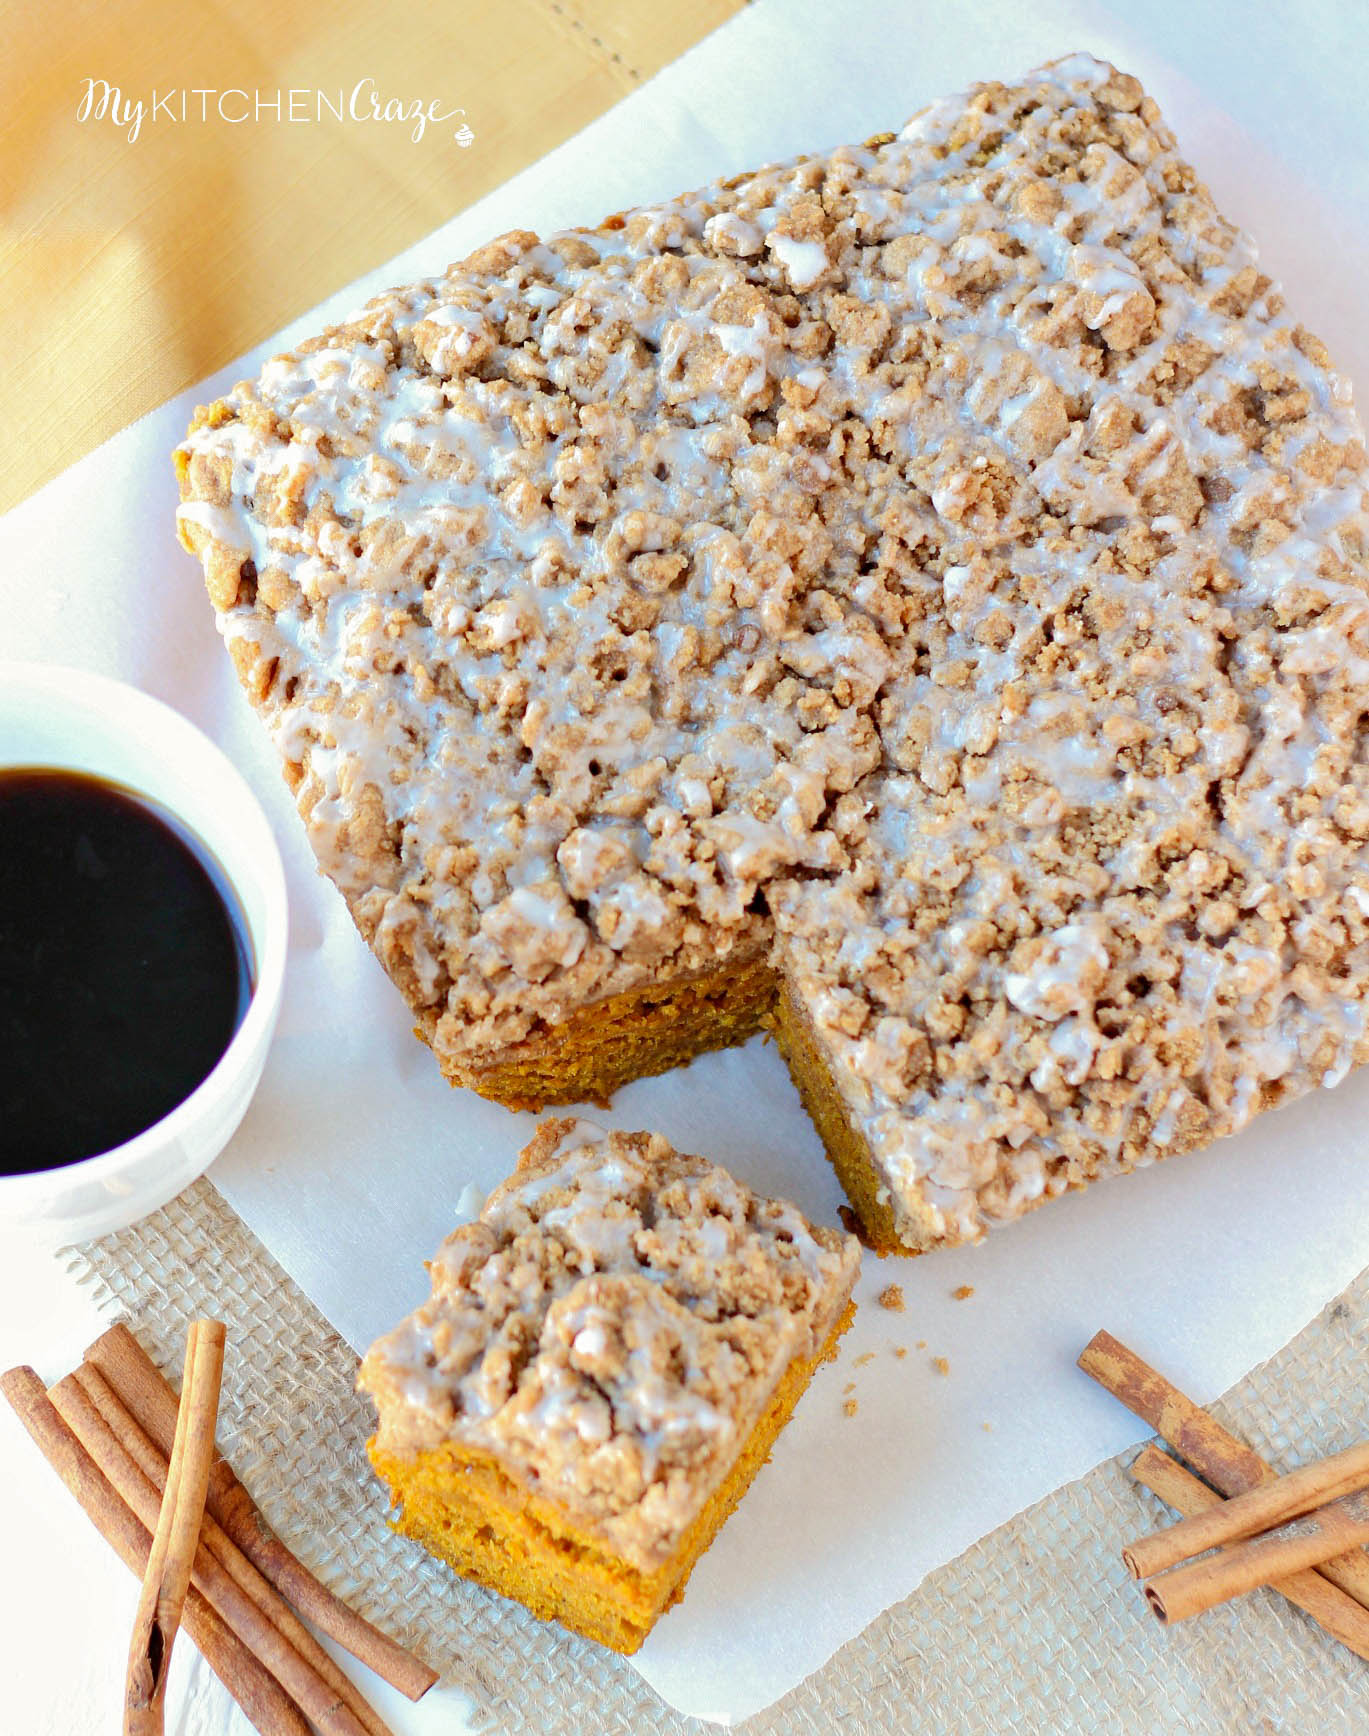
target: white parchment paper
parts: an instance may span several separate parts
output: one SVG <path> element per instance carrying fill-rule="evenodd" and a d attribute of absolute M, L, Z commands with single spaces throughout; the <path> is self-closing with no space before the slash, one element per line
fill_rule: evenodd
<path fill-rule="evenodd" d="M 0 654 L 66 662 L 122 676 L 178 706 L 228 749 L 267 805 L 286 857 L 294 930 L 281 1026 L 258 1097 L 212 1179 L 290 1273 L 358 1350 L 427 1293 L 421 1263 L 454 1222 L 464 1189 L 499 1181 L 534 1122 L 446 1086 L 331 888 L 318 878 L 268 743 L 234 686 L 193 562 L 176 546 L 170 454 L 192 407 L 384 284 L 433 272 L 506 227 L 559 228 L 765 161 L 895 128 L 919 105 L 980 77 L 1012 76 L 1054 55 L 1085 47 L 1141 75 L 1226 212 L 1254 231 L 1300 318 L 1325 338 L 1369 401 L 1369 340 L 1360 313 L 1369 264 L 1369 171 L 1357 84 L 1369 47 L 1365 12 L 1314 4 L 1267 19 L 1236 4 L 1128 6 L 1123 13 L 1083 4 L 837 5 L 815 0 L 762 0 L 566 146 L 214 379 L 143 419 L 0 521 Z M 837 1364 L 822 1371 L 756 1485 L 636 1661 L 646 1678 L 678 1708 L 731 1721 L 774 1700 L 925 1575 L 1016 1511 L 1137 1438 L 1137 1426 L 1072 1368 L 1079 1347 L 1102 1324 L 1143 1348 L 1201 1397 L 1219 1390 L 1284 1342 L 1369 1261 L 1369 1072 L 1211 1150 L 1061 1202 L 977 1247 L 916 1261 L 865 1261 L 858 1317 Z M 780 1061 L 761 1041 L 621 1092 L 603 1124 L 654 1127 L 832 1222 L 840 1196 Z M 905 1313 L 883 1310 L 874 1298 L 891 1281 L 903 1286 Z M 301 190 L 301 226 L 331 220 Z"/>

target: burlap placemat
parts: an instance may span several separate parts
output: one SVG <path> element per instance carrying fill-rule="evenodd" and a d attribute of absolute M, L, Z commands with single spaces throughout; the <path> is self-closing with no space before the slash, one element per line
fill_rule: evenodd
<path fill-rule="evenodd" d="M 869 1732 L 962 1736 L 1161 1736 L 1336 1736 L 1365 1730 L 1369 1670 L 1276 1596 L 1262 1592 L 1168 1632 L 1152 1621 L 1120 1566 L 1118 1541 L 1164 1521 L 1168 1511 L 1126 1478 L 1127 1452 L 1034 1505 L 937 1572 L 774 1707 L 738 1726 L 748 1736 L 824 1736 Z M 220 1440 L 269 1520 L 322 1579 L 470 1693 L 491 1736 L 691 1736 L 716 1728 L 670 1710 L 626 1663 L 451 1575 L 385 1526 L 385 1504 L 365 1465 L 370 1407 L 353 1392 L 354 1355 L 207 1181 L 136 1227 L 67 1251 L 68 1266 L 110 1317 L 126 1316 L 164 1369 L 179 1368 L 186 1317 L 210 1309 L 230 1326 Z M 1239 1383 L 1214 1410 L 1278 1464 L 1349 1446 L 1364 1428 L 1350 1397 L 1369 1371 L 1369 1271 L 1286 1347 Z"/>

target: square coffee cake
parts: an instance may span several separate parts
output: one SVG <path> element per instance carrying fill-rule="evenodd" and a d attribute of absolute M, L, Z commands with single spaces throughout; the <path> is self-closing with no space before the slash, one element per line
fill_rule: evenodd
<path fill-rule="evenodd" d="M 240 680 L 273 733 L 314 848 L 451 1079 L 514 1105 L 587 1099 L 770 1021 L 866 1227 L 878 1244 L 920 1248 L 963 1240 L 1070 1187 L 1211 1141 L 1281 1100 L 1338 1080 L 1364 1053 L 1369 924 L 1365 454 L 1348 387 L 1198 180 L 1137 80 L 1083 55 L 935 104 L 894 134 L 743 176 L 548 239 L 509 233 L 439 276 L 386 294 L 200 412 L 179 453 L 181 538 L 198 557 Z"/>

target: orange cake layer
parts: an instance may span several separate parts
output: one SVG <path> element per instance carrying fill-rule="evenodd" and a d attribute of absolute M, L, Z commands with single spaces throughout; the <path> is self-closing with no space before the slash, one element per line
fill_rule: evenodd
<path fill-rule="evenodd" d="M 477 1055 L 462 1061 L 455 1080 L 513 1108 L 538 1110 L 559 1103 L 606 1103 L 621 1084 L 680 1066 L 702 1052 L 743 1042 L 759 1029 L 774 1002 L 775 981 L 765 952 L 624 991 L 582 1008 L 549 1032 L 523 1039 L 485 1059 Z"/>
<path fill-rule="evenodd" d="M 763 955 L 801 1012 L 808 1095 L 865 1210 L 914 1247 L 969 1239 L 1067 1189 L 1230 1134 L 1272 1103 L 1338 1081 L 1369 1049 L 1369 796 L 1365 453 L 1348 386 L 1214 204 L 1136 79 L 1079 55 L 932 106 L 896 134 L 766 169 L 549 239 L 513 232 L 436 277 L 391 291 L 199 413 L 179 453 L 181 537 L 199 557 L 233 663 L 275 737 L 317 857 L 410 1006 L 446 1075 L 518 1103 L 591 1092 L 752 1028 L 763 980 L 724 986 Z"/>
<path fill-rule="evenodd" d="M 659 1135 L 604 1133 L 581 1121 L 546 1122 L 475 1223 L 453 1232 L 430 1266 L 433 1297 L 364 1358 L 359 1381 L 376 1402 L 379 1421 L 369 1454 L 399 1510 L 396 1526 L 465 1574 L 618 1651 L 635 1651 L 655 1621 L 682 1593 L 690 1571 L 753 1479 L 819 1362 L 830 1356 L 849 1319 L 859 1252 L 853 1238 L 811 1226 L 793 1206 L 759 1197 L 717 1167 L 674 1151 Z"/>

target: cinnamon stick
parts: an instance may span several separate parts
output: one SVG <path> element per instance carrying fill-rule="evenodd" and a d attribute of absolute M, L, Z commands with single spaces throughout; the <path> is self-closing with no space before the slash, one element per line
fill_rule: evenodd
<path fill-rule="evenodd" d="M 126 1684 L 124 1736 L 163 1736 L 165 1698 L 170 1661 L 187 1593 L 203 1514 L 212 1457 L 222 1371 L 225 1330 L 221 1322 L 201 1320 L 192 1322 L 187 1338 L 181 1402 L 164 1494 L 149 1553 L 130 1646 Z"/>
<path fill-rule="evenodd" d="M 42 1382 L 32 1367 L 13 1368 L 0 1377 L 0 1390 L 33 1440 L 102 1536 L 135 1577 L 142 1578 L 152 1536 L 120 1500 L 52 1405 Z M 204 1658 L 262 1736 L 312 1736 L 306 1719 L 274 1678 L 233 1633 L 193 1586 L 185 1599 L 183 1625 Z"/>
<path fill-rule="evenodd" d="M 1266 1481 L 1202 1515 L 1190 1517 L 1136 1541 L 1123 1549 L 1123 1559 L 1135 1579 L 1152 1577 L 1211 1548 L 1251 1538 L 1301 1514 L 1307 1513 L 1369 1485 L 1369 1444 L 1363 1444 Z"/>
<path fill-rule="evenodd" d="M 211 1471 L 207 1500 L 208 1510 L 245 1556 L 315 1628 L 326 1634 L 411 1700 L 419 1700 L 438 1679 L 437 1674 L 330 1593 L 279 1540 L 270 1534 L 247 1492 L 225 1460 L 217 1458 Z M 176 1397 L 162 1375 L 127 1327 L 121 1324 L 110 1329 L 87 1349 L 86 1359 L 97 1367 L 139 1424 L 164 1455 L 168 1455 L 174 1432 Z"/>
<path fill-rule="evenodd" d="M 1333 1637 L 1362 1658 L 1369 1662 L 1369 1611 L 1310 1568 L 1283 1575 L 1271 1583 L 1271 1588 L 1301 1609 Z M 1132 1477 L 1182 1514 L 1197 1514 L 1223 1507 L 1223 1498 L 1152 1443 L 1144 1448 L 1128 1469 Z"/>
<path fill-rule="evenodd" d="M 1278 1475 L 1255 1451 L 1233 1435 L 1137 1355 L 1104 1330 L 1095 1335 L 1078 1359 L 1078 1365 L 1172 1446 L 1223 1495 L 1236 1496 Z M 1369 1609 L 1369 1556 L 1357 1549 L 1317 1564 L 1316 1571 Z"/>
<path fill-rule="evenodd" d="M 1369 1541 L 1369 1495 L 1361 1490 L 1263 1535 L 1241 1542 L 1146 1581 L 1145 1597 L 1159 1619 L 1166 1624 L 1189 1618 L 1295 1570 L 1312 1567 L 1321 1561 Z"/>
<path fill-rule="evenodd" d="M 210 1515 L 205 1515 L 191 1581 L 326 1736 L 392 1736 L 280 1597 L 235 1548 Z M 48 1396 L 113 1488 L 143 1523 L 156 1516 L 161 1499 L 158 1489 L 75 1373 L 54 1385 Z M 94 1370 L 83 1371 L 97 1381 L 101 1379 Z"/>
<path fill-rule="evenodd" d="M 164 1458 L 93 1364 L 84 1363 L 50 1390 L 50 1397 L 104 1470 L 102 1455 L 87 1432 L 98 1438 L 98 1422 L 102 1422 L 117 1445 L 121 1476 L 113 1479 L 131 1505 L 136 1483 L 129 1467 L 136 1468 L 148 1493 L 138 1499 L 159 1498 L 169 1469 Z M 208 1511 L 200 1533 L 204 1544 L 256 1606 L 372 1736 L 393 1736 L 391 1731 L 271 1583 L 247 1559 Z M 95 1424 L 89 1419 L 93 1407 Z"/>

